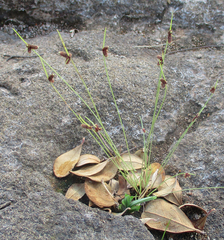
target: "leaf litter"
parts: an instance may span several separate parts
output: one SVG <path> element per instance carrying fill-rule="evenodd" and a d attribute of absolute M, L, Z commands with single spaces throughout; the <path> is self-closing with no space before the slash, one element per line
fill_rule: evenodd
<path fill-rule="evenodd" d="M 92 207 L 96 206 L 115 215 L 122 215 L 127 213 L 130 208 L 126 208 L 123 212 L 118 213 L 118 206 L 127 194 L 131 196 L 135 191 L 134 186 L 130 183 L 133 178 L 138 187 L 141 185 L 143 191 L 148 196 L 152 195 L 157 196 L 157 199 L 143 204 L 143 208 L 141 216 L 141 220 L 148 228 L 173 233 L 194 232 L 203 233 L 204 226 L 208 215 L 214 210 L 208 212 L 202 208 L 193 204 L 188 204 L 182 205 L 182 190 L 176 177 L 165 175 L 165 171 L 159 163 L 152 163 L 145 169 L 144 153 L 142 149 L 139 150 L 134 154 L 127 153 L 121 154 L 121 158 L 112 157 L 101 161 L 97 156 L 90 154 L 81 155 L 82 146 L 84 142 L 84 138 L 82 143 L 75 148 L 61 155 L 55 160 L 54 167 L 54 172 L 55 176 L 60 178 L 71 174 L 85 179 L 83 183 L 75 183 L 70 186 L 66 193 L 65 197 L 76 201 L 80 199 L 86 194 L 89 200 L 89 206 Z M 183 210 L 190 207 L 202 211 L 203 216 L 198 219 L 190 220 Z M 123 173 L 118 175 L 118 172 Z"/>

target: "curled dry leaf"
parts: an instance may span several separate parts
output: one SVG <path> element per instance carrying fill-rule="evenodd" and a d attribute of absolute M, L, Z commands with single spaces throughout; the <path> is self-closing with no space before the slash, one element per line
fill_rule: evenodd
<path fill-rule="evenodd" d="M 134 153 L 134 154 L 144 160 L 145 156 L 145 154 L 143 148 L 142 148 L 138 150 Z M 145 157 L 148 159 L 148 156 Z"/>
<path fill-rule="evenodd" d="M 103 178 L 104 181 L 108 181 L 112 179 L 116 174 L 118 169 L 116 165 L 113 163 L 112 159 L 108 159 L 105 167 L 101 171 L 94 175 L 88 176 L 88 178 L 92 180 L 97 182 L 101 182 Z"/>
<path fill-rule="evenodd" d="M 101 162 L 99 158 L 97 156 L 90 154 L 83 154 L 85 155 L 81 155 L 79 160 L 77 164 L 76 163 L 76 167 L 80 167 L 87 164 L 94 164 L 94 163 L 96 164 Z"/>
<path fill-rule="evenodd" d="M 148 218 L 143 218 L 139 220 L 144 224 L 145 224 L 149 221 L 155 221 L 156 223 L 156 219 Z"/>
<path fill-rule="evenodd" d="M 109 160 L 106 160 L 106 161 L 96 164 L 97 165 L 84 166 L 80 169 L 79 170 L 71 171 L 70 172 L 76 175 L 84 177 L 88 177 L 96 174 L 100 172 L 107 164 Z"/>
<path fill-rule="evenodd" d="M 116 201 L 118 201 L 124 198 L 125 197 L 125 193 L 129 195 L 130 195 L 130 192 L 127 187 L 127 182 L 125 178 L 121 175 L 118 175 L 119 183 L 119 188 L 116 193 L 116 198 L 115 196 Z"/>
<path fill-rule="evenodd" d="M 112 178 L 109 182 L 109 184 L 111 188 L 113 191 L 113 192 L 117 192 L 119 188 L 119 182 L 117 180 L 113 179 Z"/>
<path fill-rule="evenodd" d="M 89 199 L 96 205 L 101 208 L 108 207 L 110 207 L 116 204 L 116 203 L 109 193 L 107 191 L 101 182 L 95 182 L 88 179 L 86 179 L 85 184 L 85 191 Z M 104 183 L 109 191 L 112 193 L 112 189 L 111 188 L 108 184 Z"/>
<path fill-rule="evenodd" d="M 182 204 L 182 189 L 179 184 L 179 183 L 176 178 L 171 178 L 171 176 L 167 175 L 165 176 L 165 180 L 158 188 L 158 192 L 154 192 L 156 193 L 152 194 L 158 197 L 163 197 L 167 200 L 174 204 L 179 206 L 180 205 Z"/>
<path fill-rule="evenodd" d="M 76 184 L 72 184 L 67 191 L 65 196 L 66 198 L 76 200 L 74 201 L 78 200 L 84 196 L 85 192 L 85 188 L 84 183 L 74 183 Z"/>
<path fill-rule="evenodd" d="M 204 233 L 204 232 L 200 230 L 195 228 L 191 222 L 181 209 L 180 209 L 176 206 L 162 199 L 156 199 L 156 200 L 148 202 L 145 206 L 144 212 L 142 213 L 141 218 L 151 218 L 156 220 L 150 220 L 146 222 L 146 225 L 150 228 L 168 232 L 175 233 L 191 232 Z"/>
<path fill-rule="evenodd" d="M 214 211 L 216 210 L 214 209 L 213 209 L 208 212 L 204 209 L 201 207 L 194 204 L 185 204 L 179 207 L 179 208 L 185 212 L 185 210 L 192 211 L 190 212 L 198 211 L 196 212 L 200 211 L 204 216 L 198 219 L 192 220 L 191 221 L 195 228 L 202 230 L 203 230 L 207 219 L 208 215 Z"/>
<path fill-rule="evenodd" d="M 75 148 L 61 155 L 55 160 L 53 168 L 53 173 L 54 171 L 55 176 L 61 178 L 67 176 L 74 167 L 79 160 L 83 144 L 85 139 L 83 137 L 83 140 L 81 144 Z"/>
<path fill-rule="evenodd" d="M 138 176 L 140 180 L 141 178 L 141 184 L 142 188 L 147 188 L 148 190 L 150 189 L 159 187 L 161 183 L 162 183 L 165 178 L 165 172 L 162 166 L 158 163 L 153 163 L 147 168 L 149 169 L 143 170 L 142 178 L 141 176 L 141 172 L 139 175 L 135 175 Z"/>
<path fill-rule="evenodd" d="M 141 169 L 143 166 L 144 168 L 143 164 L 144 164 L 142 159 L 139 157 L 133 154 L 126 153 L 121 155 L 122 159 L 120 159 L 119 166 L 120 169 L 126 171 Z"/>
<path fill-rule="evenodd" d="M 161 175 L 162 179 L 163 182 L 165 179 L 165 172 L 163 168 L 160 163 L 155 162 L 155 163 L 150 164 L 149 168 L 147 169 L 149 170 L 151 175 L 157 171 L 158 168 L 158 176 Z"/>
<path fill-rule="evenodd" d="M 144 170 L 144 176 L 141 185 L 145 188 L 149 189 L 156 188 L 162 183 L 165 178 L 165 172 L 163 168 L 159 163 L 156 162 L 149 165 L 148 169 Z"/>
<path fill-rule="evenodd" d="M 142 170 L 140 169 L 138 170 L 137 170 L 134 172 L 128 172 L 127 177 L 128 184 L 127 185 L 128 188 L 132 188 L 133 186 L 132 187 L 132 182 L 136 184 L 136 186 L 139 186 L 141 182 L 141 176 L 142 172 L 141 174 Z"/>

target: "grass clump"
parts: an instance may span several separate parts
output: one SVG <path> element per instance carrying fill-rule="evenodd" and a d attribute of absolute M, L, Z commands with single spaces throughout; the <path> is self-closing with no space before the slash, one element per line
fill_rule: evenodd
<path fill-rule="evenodd" d="M 106 159 L 101 160 L 96 156 L 89 154 L 80 155 L 85 139 L 83 139 L 81 144 L 68 152 L 61 155 L 55 160 L 53 169 L 55 176 L 62 178 L 72 174 L 85 178 L 85 181 L 77 184 L 73 183 L 66 193 L 66 197 L 76 200 L 81 199 L 85 193 L 88 197 L 90 206 L 94 205 L 102 208 L 108 208 L 116 214 L 139 211 L 143 203 L 144 207 L 142 214 L 142 221 L 151 228 L 173 233 L 188 232 L 196 232 L 203 233 L 204 224 L 194 223 L 190 221 L 178 206 L 182 206 L 182 190 L 177 179 L 178 175 L 183 175 L 187 178 L 192 174 L 186 173 L 179 173 L 174 176 L 166 175 L 164 168 L 191 126 L 193 125 L 202 112 L 213 95 L 218 83 L 218 79 L 210 91 L 210 95 L 204 105 L 192 120 L 189 125 L 171 149 L 165 158 L 162 163 L 152 162 L 152 152 L 153 138 L 156 122 L 166 99 L 168 82 L 165 76 L 163 69 L 168 46 L 172 41 L 172 15 L 165 48 L 161 55 L 157 56 L 159 71 L 152 122 L 149 133 L 145 130 L 141 116 L 140 121 L 143 134 L 143 148 L 133 153 L 129 147 L 128 140 L 110 79 L 107 67 L 108 48 L 105 44 L 106 40 L 106 30 L 105 28 L 102 50 L 102 54 L 107 80 L 117 112 L 126 145 L 126 153 L 121 153 L 106 130 L 90 91 L 74 62 L 71 53 L 69 53 L 59 31 L 57 31 L 65 51 L 58 52 L 65 60 L 65 64 L 71 64 L 74 68 L 77 76 L 81 81 L 89 97 L 92 106 L 91 107 L 72 86 L 37 52 L 38 46 L 29 44 L 14 30 L 25 44 L 29 53 L 34 52 L 39 58 L 43 67 L 46 77 L 54 90 L 65 103 L 75 116 L 80 122 L 82 128 L 86 129 L 103 151 Z M 82 102 L 89 110 L 91 114 L 95 119 L 94 122 L 87 117 L 83 117 L 72 109 L 67 103 L 64 98 L 54 84 L 54 77 L 56 76 L 62 80 L 68 87 Z M 159 105 L 160 93 L 163 92 L 162 102 Z M 176 216 L 171 215 L 175 210 Z M 207 218 L 208 213 L 203 210 Z M 205 222 L 202 218 L 201 222 Z"/>

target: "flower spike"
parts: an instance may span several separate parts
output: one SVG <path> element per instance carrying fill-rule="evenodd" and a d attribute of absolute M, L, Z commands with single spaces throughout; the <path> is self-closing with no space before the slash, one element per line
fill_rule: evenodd
<path fill-rule="evenodd" d="M 48 78 L 48 80 L 52 83 L 54 83 L 54 74 L 51 74 Z"/>
<path fill-rule="evenodd" d="M 108 48 L 110 47 L 107 46 L 102 49 L 103 53 L 103 54 L 106 58 L 108 55 Z"/>
<path fill-rule="evenodd" d="M 66 59 L 65 63 L 68 64 L 70 62 L 72 55 L 70 52 L 69 55 L 65 52 L 60 51 L 59 54 L 64 57 L 66 58 Z"/>
<path fill-rule="evenodd" d="M 34 49 L 38 49 L 39 47 L 35 45 L 27 44 L 28 53 L 31 53 L 31 50 Z"/>

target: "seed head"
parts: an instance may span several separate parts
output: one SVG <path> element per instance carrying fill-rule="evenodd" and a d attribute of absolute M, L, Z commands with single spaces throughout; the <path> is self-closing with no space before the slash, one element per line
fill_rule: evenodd
<path fill-rule="evenodd" d="M 147 132 L 146 131 L 145 128 L 142 128 L 143 133 Z"/>
<path fill-rule="evenodd" d="M 110 47 L 107 46 L 102 49 L 103 53 L 103 54 L 106 58 L 108 55 L 108 48 Z"/>
<path fill-rule="evenodd" d="M 97 132 L 101 130 L 103 129 L 101 128 L 96 124 L 95 125 L 95 131 Z"/>
<path fill-rule="evenodd" d="M 54 83 L 54 74 L 51 74 L 48 78 L 48 80 L 52 83 Z"/>
<path fill-rule="evenodd" d="M 70 62 L 72 55 L 70 52 L 69 55 L 65 52 L 60 51 L 59 54 L 64 57 L 66 58 L 66 59 L 65 63 L 68 64 Z"/>
<path fill-rule="evenodd" d="M 92 128 L 93 127 L 86 124 L 81 124 L 81 127 L 86 129 L 91 130 Z"/>
<path fill-rule="evenodd" d="M 163 78 L 160 79 L 161 83 L 161 87 L 164 88 L 165 88 L 165 87 L 167 83 Z"/>
<path fill-rule="evenodd" d="M 212 87 L 210 90 L 210 91 L 213 95 L 216 89 L 215 88 L 215 87 Z"/>
<path fill-rule="evenodd" d="M 27 46 L 28 52 L 29 53 L 31 53 L 31 50 L 34 49 L 38 49 L 39 47 L 35 45 L 28 44 Z"/>
<path fill-rule="evenodd" d="M 196 120 L 199 116 L 198 112 L 194 118 L 193 118 L 192 122 Z"/>
<path fill-rule="evenodd" d="M 168 43 L 170 44 L 172 41 L 172 30 L 169 30 L 168 33 Z"/>
<path fill-rule="evenodd" d="M 190 177 L 191 175 L 189 173 L 185 173 L 184 176 L 186 178 Z"/>
<path fill-rule="evenodd" d="M 163 60 L 162 56 L 158 55 L 157 57 L 159 60 L 159 62 L 157 64 L 158 66 L 163 65 Z"/>

